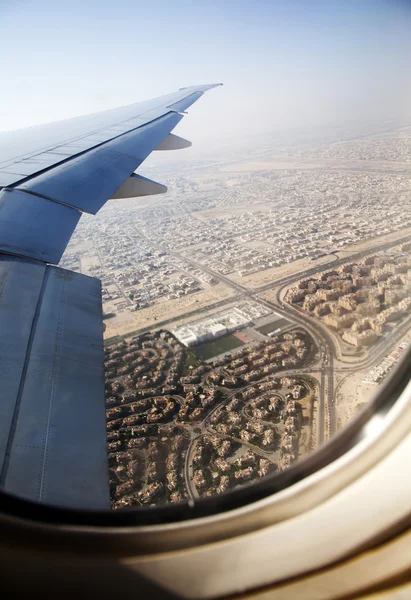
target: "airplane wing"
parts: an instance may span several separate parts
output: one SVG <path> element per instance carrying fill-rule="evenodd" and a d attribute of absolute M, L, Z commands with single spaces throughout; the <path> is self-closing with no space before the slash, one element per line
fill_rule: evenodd
<path fill-rule="evenodd" d="M 47 503 L 80 508 L 109 508 L 109 498 L 105 419 L 101 286 L 99 280 L 59 268 L 58 263 L 83 212 L 94 214 L 111 198 L 133 197 L 165 192 L 166 187 L 134 173 L 153 150 L 166 150 L 187 147 L 190 143 L 171 133 L 182 118 L 184 111 L 214 85 L 201 85 L 181 89 L 175 93 L 152 100 L 65 121 L 0 135 L 0 370 L 2 385 L 0 408 L 0 485 L 11 493 Z"/>

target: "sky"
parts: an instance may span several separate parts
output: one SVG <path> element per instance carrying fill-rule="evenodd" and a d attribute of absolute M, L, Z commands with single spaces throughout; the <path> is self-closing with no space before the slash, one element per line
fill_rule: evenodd
<path fill-rule="evenodd" d="M 411 120 L 411 0 L 181 0 L 174 2 L 167 0 L 72 0 L 64 2 L 47 0 L 0 0 L 0 75 L 2 84 L 0 98 L 0 132 L 102 110 L 150 98 L 198 83 L 222 82 L 224 86 L 211 91 L 190 109 L 190 116 L 183 119 L 176 132 L 198 143 L 244 138 L 255 133 L 304 126 L 324 125 L 352 120 L 383 119 L 390 118 Z"/>

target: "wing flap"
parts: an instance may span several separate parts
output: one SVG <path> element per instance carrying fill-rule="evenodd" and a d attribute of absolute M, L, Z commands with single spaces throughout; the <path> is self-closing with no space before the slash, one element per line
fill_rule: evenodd
<path fill-rule="evenodd" d="M 1 389 L 0 416 L 0 466 L 3 465 L 21 381 L 28 343 L 45 272 L 46 266 L 41 263 L 31 263 L 0 255 L 0 367 Z"/>
<path fill-rule="evenodd" d="M 2 398 L 2 407 L 8 407 L 1 424 L 2 442 L 2 482 L 6 490 L 23 497 L 63 506 L 87 508 L 109 508 L 108 471 L 105 423 L 102 324 L 100 282 L 96 279 L 49 266 L 2 257 L 0 264 L 6 272 L 1 300 L 11 302 L 8 327 L 0 330 L 2 355 L 9 353 L 9 341 L 4 337 L 10 332 L 14 336 L 21 330 L 20 321 L 26 310 L 25 325 L 14 353 L 12 380 L 7 388 L 8 394 Z M 26 282 L 31 282 L 30 292 L 21 299 L 21 289 L 26 287 Z"/>

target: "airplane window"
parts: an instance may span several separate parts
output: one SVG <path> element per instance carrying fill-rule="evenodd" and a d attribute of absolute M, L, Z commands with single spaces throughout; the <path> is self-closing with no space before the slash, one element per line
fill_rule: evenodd
<path fill-rule="evenodd" d="M 168 194 L 147 202 L 113 201 L 96 217 L 84 217 L 67 250 L 62 265 L 102 278 L 105 335 L 106 410 L 112 509 L 190 501 L 222 493 L 286 469 L 334 436 L 370 399 L 410 345 L 411 218 L 406 214 L 411 198 L 408 177 L 397 173 L 400 158 L 407 162 L 406 148 L 411 128 L 394 128 L 378 133 L 372 127 L 355 140 L 349 130 L 320 145 L 296 138 L 287 149 L 287 158 L 272 158 L 278 152 L 276 140 L 256 163 L 242 153 L 217 170 L 214 163 L 190 164 L 169 167 Z M 389 160 L 394 173 L 382 171 L 382 161 Z M 321 161 L 321 168 L 306 168 L 312 158 Z M 166 167 L 153 163 L 152 172 Z"/>
<path fill-rule="evenodd" d="M 83 214 L 58 267 L 102 280 L 106 429 L 110 506 L 113 511 L 201 502 L 282 474 L 331 440 L 368 405 L 411 346 L 411 116 L 407 65 L 399 59 L 410 46 L 398 8 L 387 25 L 387 37 L 394 45 L 388 54 L 378 47 L 378 26 L 360 11 L 364 27 L 347 39 L 336 14 L 322 14 L 315 34 L 293 22 L 293 9 L 268 10 L 267 21 L 288 23 L 295 33 L 275 39 L 256 14 L 249 27 L 267 43 L 255 46 L 259 71 L 254 73 L 255 60 L 236 78 L 223 46 L 219 47 L 222 64 L 211 75 L 225 84 L 199 101 L 175 131 L 193 139 L 194 147 L 151 154 L 137 172 L 168 187 L 166 193 L 111 200 L 95 215 Z M 153 83 L 146 93 L 141 79 L 141 87 L 127 87 L 123 98 L 118 90 L 86 113 L 161 94 Z M 171 91 L 198 79 L 195 64 L 167 79 Z M 85 139 L 68 146 L 65 152 L 86 153 Z M 298 2 L 305 23 L 314 19 Z M 104 92 L 87 87 L 89 99 Z M 192 51 L 204 57 L 201 45 Z M 118 63 L 124 64 L 124 54 L 119 52 Z M 161 67 L 153 57 L 153 71 Z"/>

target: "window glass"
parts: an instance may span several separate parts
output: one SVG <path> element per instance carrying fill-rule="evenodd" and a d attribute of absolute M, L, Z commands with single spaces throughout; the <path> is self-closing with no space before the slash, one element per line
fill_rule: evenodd
<path fill-rule="evenodd" d="M 368 403 L 406 351 L 411 339 L 411 89 L 410 85 L 411 13 L 407 2 L 212 2 L 171 7 L 159 0 L 139 9 L 139 29 L 123 16 L 133 9 L 128 1 L 121 0 L 112 6 L 66 8 L 59 14 L 29 6 L 26 15 L 9 8 L 2 37 L 10 82 L 2 92 L 0 130 L 111 108 L 159 95 L 203 79 L 203 84 L 222 80 L 225 87 L 210 91 L 190 109 L 174 132 L 195 142 L 192 148 L 152 153 L 137 172 L 167 186 L 168 193 L 108 202 L 96 216 L 84 214 L 58 266 L 101 280 L 104 333 L 105 400 L 111 509 L 174 504 L 218 495 L 284 471 L 335 436 Z M 28 75 L 39 66 L 45 79 L 37 82 Z M 6 474 L 13 434 L 12 428 L 3 470 Z M 95 7 L 105 25 L 95 22 Z M 27 114 L 27 97 L 35 103 Z M 42 486 L 48 458 L 43 459 Z"/>

